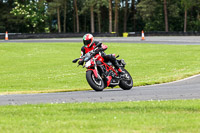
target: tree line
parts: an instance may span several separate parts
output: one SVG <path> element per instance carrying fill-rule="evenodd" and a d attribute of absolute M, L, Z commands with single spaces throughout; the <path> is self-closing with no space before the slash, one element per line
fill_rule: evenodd
<path fill-rule="evenodd" d="M 99 32 L 99 33 L 112 32 L 120 33 L 127 32 L 134 32 L 143 30 L 148 31 L 185 31 L 200 31 L 200 0 L 0 0 L 0 9 L 1 13 L 0 18 L 0 32 L 4 32 L 6 31 L 18 33 L 44 33 L 42 32 L 50 33 L 83 32 L 92 32 L 90 33 Z"/>

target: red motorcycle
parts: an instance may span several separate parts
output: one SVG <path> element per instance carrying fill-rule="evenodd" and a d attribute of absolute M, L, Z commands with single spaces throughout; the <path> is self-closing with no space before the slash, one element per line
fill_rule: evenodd
<path fill-rule="evenodd" d="M 112 88 L 118 85 L 121 88 L 124 90 L 130 90 L 133 86 L 133 81 L 131 76 L 127 70 L 125 68 L 126 63 L 125 63 L 123 59 L 116 61 L 118 62 L 120 67 L 125 73 L 121 78 L 118 74 L 117 69 L 115 69 L 110 61 L 108 62 L 104 62 L 104 58 L 100 55 L 102 54 L 96 52 L 98 48 L 98 43 L 94 50 L 92 50 L 84 55 L 83 57 L 75 59 L 71 62 L 75 63 L 80 59 L 84 60 L 85 64 L 82 68 L 87 67 L 86 76 L 87 81 L 91 87 L 92 88 L 96 91 L 101 91 L 105 88 L 108 87 L 112 87 Z M 116 58 L 117 58 L 120 56 L 118 55 Z M 100 43 L 99 45 L 101 45 Z"/>

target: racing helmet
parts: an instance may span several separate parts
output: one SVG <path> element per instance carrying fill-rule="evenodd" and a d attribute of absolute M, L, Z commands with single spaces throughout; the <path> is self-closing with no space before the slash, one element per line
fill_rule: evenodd
<path fill-rule="evenodd" d="M 92 46 L 94 38 L 92 34 L 85 34 L 83 37 L 83 43 L 85 47 L 90 48 Z"/>

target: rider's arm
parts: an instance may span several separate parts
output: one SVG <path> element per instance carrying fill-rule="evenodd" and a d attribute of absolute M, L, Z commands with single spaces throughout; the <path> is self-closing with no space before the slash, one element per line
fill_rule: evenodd
<path fill-rule="evenodd" d="M 84 45 L 81 49 L 81 54 L 80 58 L 82 58 L 85 54 L 85 52 Z M 81 60 L 77 63 L 80 65 L 83 65 L 84 62 L 83 59 L 79 59 Z"/>
<path fill-rule="evenodd" d="M 108 47 L 106 45 L 102 44 L 101 47 L 104 52 Z"/>
<path fill-rule="evenodd" d="M 104 51 L 109 47 L 105 46 L 107 45 L 101 44 L 101 47 L 100 45 L 96 51 L 97 53 L 103 51 Z"/>
<path fill-rule="evenodd" d="M 80 58 L 84 56 L 85 54 L 85 52 L 84 45 L 81 49 L 81 54 Z M 80 60 L 82 60 L 81 58 Z"/>

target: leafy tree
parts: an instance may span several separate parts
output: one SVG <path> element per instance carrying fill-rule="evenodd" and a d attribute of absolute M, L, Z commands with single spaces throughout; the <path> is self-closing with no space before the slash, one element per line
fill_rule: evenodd
<path fill-rule="evenodd" d="M 96 8 L 95 12 L 97 13 L 98 23 L 98 31 L 101 32 L 101 7 L 105 6 L 106 7 L 108 8 L 108 0 L 99 0 L 97 1 L 96 2 Z"/>
<path fill-rule="evenodd" d="M 109 0 L 109 31 L 111 34 L 112 30 L 112 0 Z"/>
<path fill-rule="evenodd" d="M 48 13 L 51 19 L 53 20 L 55 19 L 55 15 L 56 17 L 57 25 L 55 27 L 58 31 L 59 33 L 62 32 L 66 33 L 67 28 L 69 31 L 69 27 L 67 27 L 67 17 L 68 11 L 72 12 L 70 10 L 73 8 L 71 4 L 74 2 L 70 0 L 53 0 L 49 2 L 48 5 Z M 69 16 L 71 16 L 70 14 Z M 64 21 L 61 21 L 62 20 Z"/>
<path fill-rule="evenodd" d="M 145 23 L 145 27 L 143 29 L 146 31 L 163 31 L 164 28 L 163 15 L 164 17 L 163 12 L 163 8 L 162 4 L 160 0 L 144 0 L 140 2 L 137 6 L 138 13 L 140 14 L 142 18 Z M 142 30 L 141 28 L 140 30 Z"/>
<path fill-rule="evenodd" d="M 0 31 L 4 33 L 7 29 L 10 32 L 19 32 L 23 33 L 36 32 L 45 32 L 43 31 L 55 32 L 110 32 L 114 31 L 118 33 L 134 31 L 141 31 L 142 29 L 146 31 L 180 31 L 184 29 L 184 31 L 200 31 L 200 0 L 131 0 L 62 0 L 46 0 L 46 2 L 43 0 L 17 0 L 17 5 L 15 0 L 0 0 L 0 9 L 1 13 L 0 18 Z M 112 29 L 114 24 L 114 30 Z M 122 25 L 124 26 L 117 26 Z"/>
<path fill-rule="evenodd" d="M 57 14 L 56 17 L 57 15 L 57 25 L 56 29 L 58 29 L 58 32 L 61 33 L 61 25 L 60 14 L 60 10 L 62 5 L 61 0 L 55 0 L 51 1 L 48 5 L 48 12 L 49 16 L 51 16 Z"/>
<path fill-rule="evenodd" d="M 183 11 L 181 7 L 181 2 L 176 0 L 169 0 L 167 6 L 168 4 L 168 19 L 169 31 L 181 31 L 183 27 L 182 15 Z"/>
<path fill-rule="evenodd" d="M 108 1 L 106 0 L 97 0 L 99 1 L 93 0 L 85 0 L 85 2 L 83 4 L 83 8 L 81 10 L 81 14 L 87 13 L 88 10 L 90 10 L 90 16 L 91 32 L 94 33 L 95 31 L 95 18 L 94 14 L 97 14 L 98 24 L 98 31 L 101 32 L 101 13 L 100 9 L 102 6 L 106 6 L 108 5 Z"/>
<path fill-rule="evenodd" d="M 132 16 L 132 22 L 131 22 L 133 26 L 132 30 L 135 31 L 136 31 L 136 23 L 135 19 L 136 13 L 135 4 L 135 0 L 131 0 L 131 5 L 132 11 L 131 15 L 132 14 L 131 18 Z"/>
<path fill-rule="evenodd" d="M 194 6 L 196 2 L 195 0 L 181 0 L 181 3 L 185 10 L 184 21 L 184 32 L 188 31 L 187 30 L 187 11 L 191 8 L 193 7 L 191 6 Z"/>
<path fill-rule="evenodd" d="M 163 2 L 164 6 L 164 10 L 165 20 L 165 31 L 168 32 L 168 19 L 167 6 L 167 0 L 164 0 Z"/>
<path fill-rule="evenodd" d="M 128 7 L 128 0 L 125 0 L 125 4 L 124 13 L 124 32 L 127 32 L 127 21 Z"/>
<path fill-rule="evenodd" d="M 6 32 L 4 31 L 13 32 L 27 32 L 28 30 L 26 26 L 26 24 L 23 19 L 23 17 L 19 16 L 15 16 L 15 15 L 10 13 L 11 9 L 12 11 L 13 6 L 13 2 L 10 1 L 6 2 L 0 1 L 0 13 L 1 11 L 0 20 L 0 32 Z"/>
<path fill-rule="evenodd" d="M 81 14 L 85 14 L 84 13 L 88 14 L 87 11 L 90 10 L 90 22 L 91 29 L 91 33 L 94 33 L 95 32 L 94 19 L 94 7 L 96 3 L 96 1 L 94 0 L 85 0 L 85 2 L 83 4 L 83 8 L 81 10 Z M 87 17 L 88 19 L 89 17 L 88 18 L 89 15 L 87 15 Z"/>
<path fill-rule="evenodd" d="M 65 34 L 66 32 L 66 28 L 67 14 L 67 0 L 63 0 L 64 10 L 64 22 L 63 20 L 64 27 L 63 25 L 64 30 L 63 30 Z"/>
<path fill-rule="evenodd" d="M 200 31 L 200 0 L 196 0 L 195 4 L 192 9 L 190 14 L 190 18 L 188 24 L 188 30 L 193 31 Z"/>
<path fill-rule="evenodd" d="M 74 6 L 76 18 L 77 32 L 79 32 L 79 18 L 77 4 L 77 0 L 74 0 Z"/>
<path fill-rule="evenodd" d="M 119 4 L 119 0 L 115 0 L 115 21 L 114 30 L 117 34 L 118 32 L 118 22 L 119 24 L 118 18 L 119 18 L 118 14 Z"/>
<path fill-rule="evenodd" d="M 11 13 L 15 15 L 15 16 L 19 16 L 23 17 L 26 23 L 26 25 L 30 30 L 32 32 L 43 32 L 45 28 L 45 20 L 47 19 L 46 10 L 46 3 L 43 1 L 39 1 L 39 2 L 30 0 L 32 1 L 25 3 L 27 4 L 22 4 L 17 2 L 13 3 L 15 4 L 15 6 L 12 10 Z"/>

